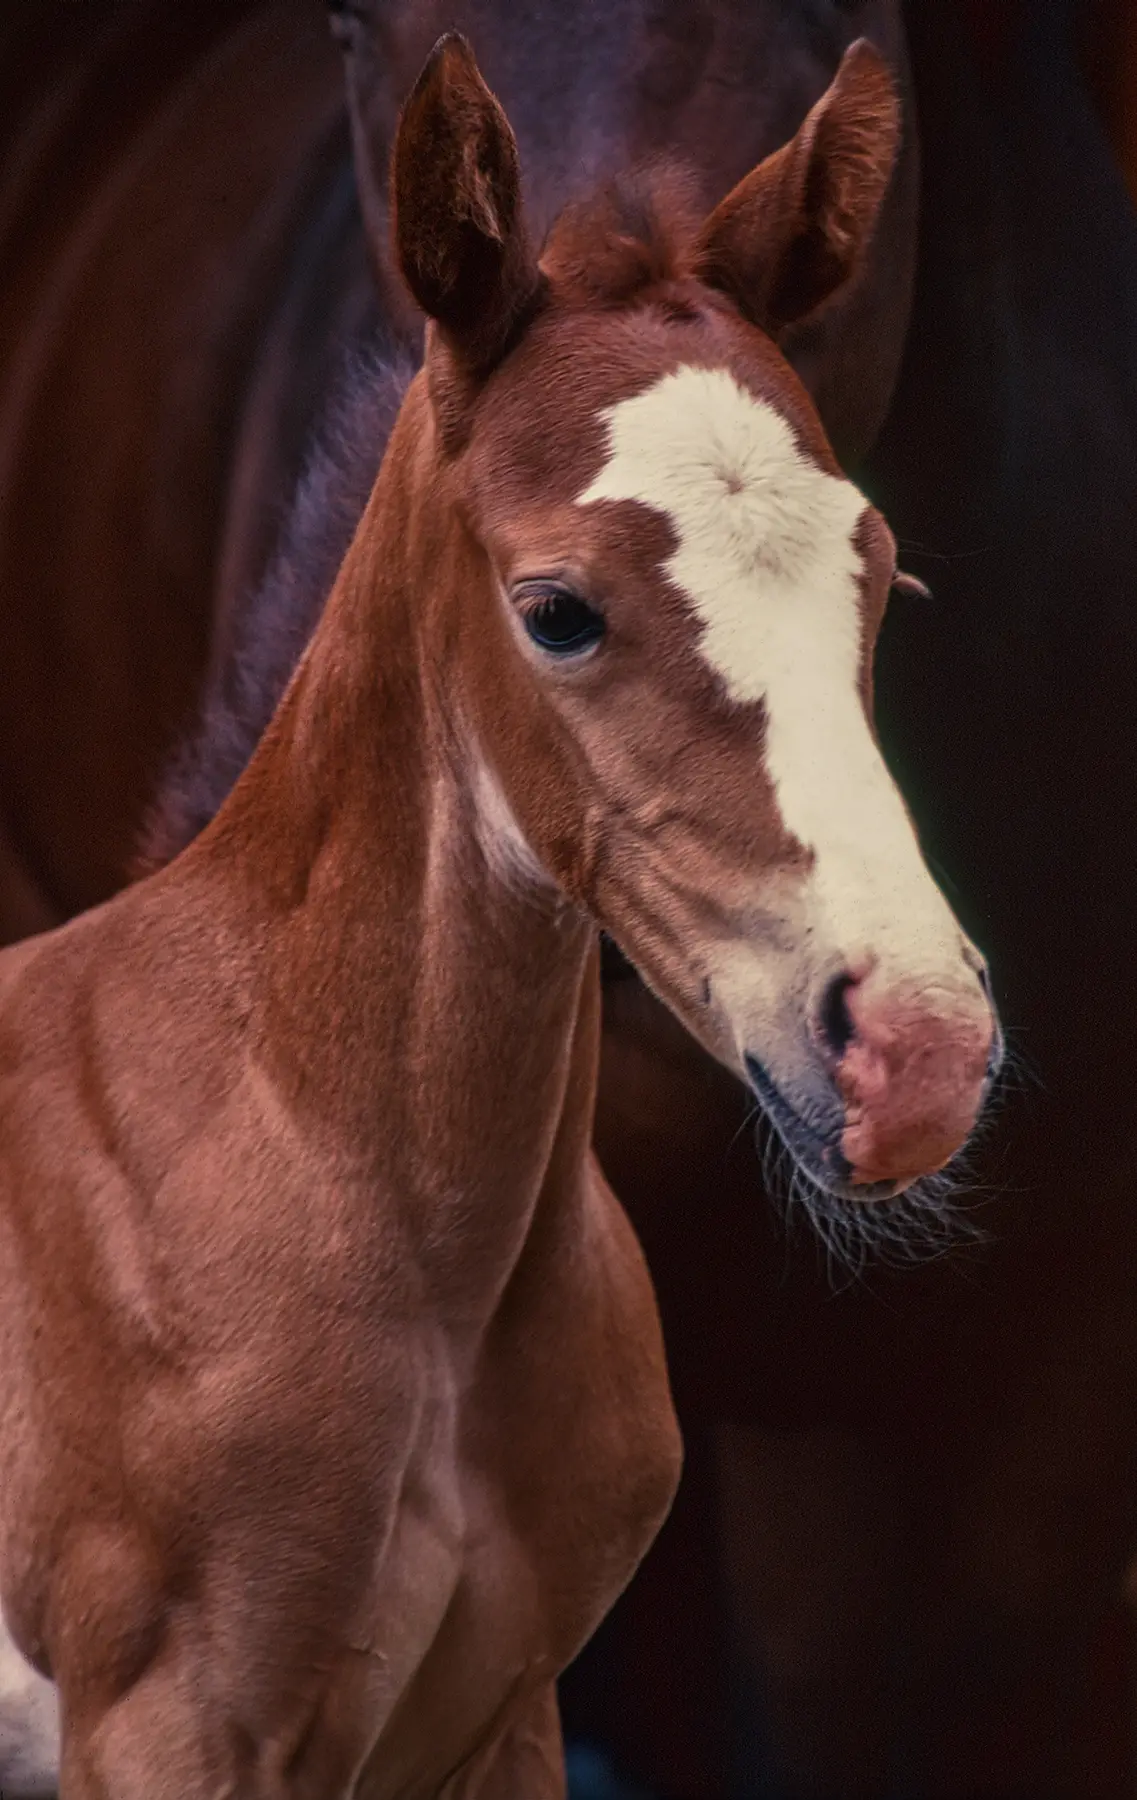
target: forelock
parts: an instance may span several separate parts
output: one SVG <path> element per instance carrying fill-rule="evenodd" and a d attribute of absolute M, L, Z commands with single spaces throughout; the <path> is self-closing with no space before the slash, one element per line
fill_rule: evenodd
<path fill-rule="evenodd" d="M 540 263 L 559 298 L 571 304 L 622 308 L 658 301 L 672 307 L 683 304 L 675 290 L 690 277 L 690 258 L 702 217 L 694 176 L 688 168 L 673 162 L 659 161 L 641 166 L 609 182 L 591 196 L 564 209 L 551 231 Z"/>

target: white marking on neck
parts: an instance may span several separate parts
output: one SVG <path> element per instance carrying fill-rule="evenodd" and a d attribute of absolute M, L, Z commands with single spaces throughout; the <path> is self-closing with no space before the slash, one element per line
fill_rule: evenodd
<path fill-rule="evenodd" d="M 958 929 L 924 865 L 906 811 L 867 725 L 858 687 L 863 635 L 858 593 L 863 564 L 854 539 L 867 502 L 851 482 L 824 471 L 802 452 L 786 419 L 773 406 L 748 392 L 726 370 L 687 365 L 605 412 L 610 442 L 606 463 L 578 497 L 578 503 L 636 500 L 667 515 L 678 543 L 663 569 L 701 623 L 700 650 L 733 703 L 765 702 L 767 728 L 765 762 L 786 828 L 818 857 L 815 874 L 830 912 L 841 912 L 839 933 L 860 935 L 871 914 L 891 934 L 907 930 L 893 910 L 902 897 L 922 913 L 922 925 L 941 946 L 948 930 L 958 945 Z"/>
<path fill-rule="evenodd" d="M 471 787 L 475 810 L 475 827 L 478 843 L 488 866 L 500 880 L 512 887 L 526 886 L 539 888 L 547 892 L 555 891 L 555 885 L 526 838 L 497 775 L 478 749 L 473 748 L 471 759 Z"/>

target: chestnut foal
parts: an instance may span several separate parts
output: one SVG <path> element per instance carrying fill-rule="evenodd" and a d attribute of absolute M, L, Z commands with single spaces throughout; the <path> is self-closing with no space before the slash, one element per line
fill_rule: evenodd
<path fill-rule="evenodd" d="M 896 150 L 897 108 L 883 63 L 857 45 L 797 137 L 694 223 L 667 182 L 619 190 L 562 218 L 538 264 L 523 227 L 514 139 L 460 38 L 434 52 L 400 119 L 393 176 L 397 258 L 432 326 L 364 517 L 313 640 L 255 757 L 213 825 L 165 871 L 0 963 L 0 1569 L 11 1639 L 60 1689 L 64 1800 L 367 1795 L 546 1800 L 565 1787 L 553 1683 L 631 1575 L 670 1504 L 680 1457 L 652 1291 L 638 1246 L 590 1151 L 598 1040 L 597 921 L 605 926 L 692 1031 L 752 1085 L 810 1178 L 856 1198 L 892 1193 L 946 1161 L 972 1128 L 998 1037 L 976 956 L 928 874 L 871 732 L 870 655 L 896 562 L 888 528 L 838 471 L 809 402 L 772 340 L 823 304 L 859 266 Z"/>

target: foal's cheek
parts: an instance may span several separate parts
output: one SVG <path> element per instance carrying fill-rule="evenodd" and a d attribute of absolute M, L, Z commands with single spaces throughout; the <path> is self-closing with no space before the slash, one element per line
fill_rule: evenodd
<path fill-rule="evenodd" d="M 526 835 L 537 859 L 555 885 L 565 897 L 603 923 L 597 908 L 593 876 L 596 862 L 599 833 L 589 831 L 587 810 L 581 795 L 571 788 L 553 783 L 543 786 L 527 798 L 524 812 Z"/>

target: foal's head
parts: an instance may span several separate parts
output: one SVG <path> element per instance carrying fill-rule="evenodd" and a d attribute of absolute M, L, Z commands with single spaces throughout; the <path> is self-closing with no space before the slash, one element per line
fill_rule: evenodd
<path fill-rule="evenodd" d="M 877 749 L 871 718 L 872 650 L 897 563 L 887 524 L 838 469 L 809 400 L 776 347 L 782 332 L 812 318 L 857 271 L 896 153 L 897 110 L 887 69 L 866 43 L 856 44 L 794 140 L 754 170 L 707 218 L 690 218 L 674 175 L 631 183 L 563 216 L 538 260 L 524 230 L 514 138 L 462 39 L 451 36 L 438 45 L 402 112 L 393 171 L 397 257 L 429 324 L 420 413 L 434 512 L 460 544 L 461 579 L 437 583 L 426 626 L 459 647 L 460 696 L 484 830 L 496 835 L 508 879 L 554 885 L 590 912 L 694 1034 L 750 1084 L 800 1165 L 827 1191 L 866 1198 L 897 1192 L 953 1155 L 972 1128 L 998 1044 L 982 965 L 923 864 L 907 813 Z"/>

